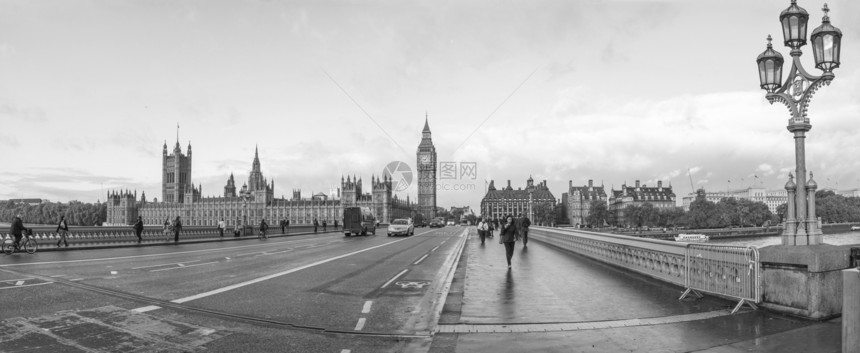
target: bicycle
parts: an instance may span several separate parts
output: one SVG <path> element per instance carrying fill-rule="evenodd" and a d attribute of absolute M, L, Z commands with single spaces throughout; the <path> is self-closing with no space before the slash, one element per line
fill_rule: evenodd
<path fill-rule="evenodd" d="M 267 230 L 263 229 L 261 229 L 258 233 L 258 239 L 267 239 L 267 233 L 266 235 Z"/>
<path fill-rule="evenodd" d="M 32 234 L 32 229 L 28 229 L 23 233 L 25 233 L 21 240 L 21 244 L 24 250 L 29 254 L 33 254 L 37 251 L 38 245 L 35 239 Z M 2 250 L 5 254 L 10 255 L 16 251 L 21 251 L 20 246 L 16 247 L 14 243 L 14 239 L 7 239 L 2 246 Z"/>

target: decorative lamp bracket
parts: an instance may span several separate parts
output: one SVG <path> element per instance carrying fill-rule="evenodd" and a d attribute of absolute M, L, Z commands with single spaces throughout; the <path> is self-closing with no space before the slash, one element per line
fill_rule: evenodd
<path fill-rule="evenodd" d="M 831 73 L 827 73 L 821 76 L 814 76 L 805 71 L 800 61 L 800 57 L 792 55 L 793 63 L 784 84 L 777 92 L 766 95 L 766 99 L 772 104 L 775 102 L 783 103 L 789 110 L 792 116 L 788 122 L 789 126 L 802 124 L 806 125 L 810 124 L 807 114 L 810 101 L 815 92 L 824 85 L 829 85 L 835 76 Z"/>

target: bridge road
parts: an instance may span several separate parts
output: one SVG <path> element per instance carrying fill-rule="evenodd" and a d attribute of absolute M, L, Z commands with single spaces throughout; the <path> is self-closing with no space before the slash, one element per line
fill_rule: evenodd
<path fill-rule="evenodd" d="M 41 253 L 34 256 L 19 254 L 3 258 L 0 264 L 0 295 L 3 299 L 1 341 L 12 347 L 24 347 L 25 338 L 38 334 L 34 327 L 50 327 L 57 332 L 77 332 L 81 339 L 59 333 L 50 335 L 36 351 L 56 351 L 70 347 L 109 351 L 116 350 L 118 345 L 135 343 L 151 348 L 161 344 L 179 344 L 178 350 L 206 348 L 211 351 L 278 351 L 333 352 L 426 351 L 430 343 L 430 335 L 443 285 L 464 238 L 465 228 L 417 229 L 415 237 L 387 238 L 381 228 L 375 236 L 345 238 L 341 233 L 223 243 L 183 244 L 166 246 Z M 105 328 L 107 322 L 133 322 L 141 317 L 179 331 L 148 337 L 126 337 L 130 327 Z M 87 329 L 75 324 L 85 317 L 98 319 Z M 192 335 L 191 342 L 173 342 L 180 331 Z M 117 335 L 125 339 L 89 339 Z"/>

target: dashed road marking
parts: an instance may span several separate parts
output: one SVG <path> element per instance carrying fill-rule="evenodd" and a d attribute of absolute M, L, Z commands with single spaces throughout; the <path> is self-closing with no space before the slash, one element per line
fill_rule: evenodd
<path fill-rule="evenodd" d="M 366 301 L 362 309 L 362 313 L 365 314 L 369 313 L 372 305 L 372 301 Z"/>
<path fill-rule="evenodd" d="M 24 284 L 26 282 L 22 280 L 20 280 L 15 283 L 16 286 L 20 286 Z"/>
<path fill-rule="evenodd" d="M 402 275 L 408 271 L 408 269 L 404 269 L 388 281 L 384 283 L 381 287 L 381 288 L 385 288 L 394 281 Z"/>
<path fill-rule="evenodd" d="M 148 268 L 165 266 L 174 265 L 181 265 L 184 263 L 189 263 L 198 262 L 201 260 L 194 260 L 190 261 L 184 261 L 180 263 L 172 263 L 162 264 L 143 266 L 131 268 L 134 269 L 143 269 Z"/>
<path fill-rule="evenodd" d="M 433 252 L 439 248 L 441 246 L 437 246 L 432 249 L 431 250 L 430 252 Z"/>
<path fill-rule="evenodd" d="M 360 331 L 364 328 L 366 321 L 366 319 L 364 318 L 359 318 L 354 330 L 356 331 Z"/>
<path fill-rule="evenodd" d="M 430 255 L 428 254 L 426 254 L 420 258 L 415 262 L 414 261 L 413 265 L 417 265 L 422 261 Z"/>
<path fill-rule="evenodd" d="M 341 353 L 351 353 L 351 350 L 347 349 L 342 349 Z"/>
<path fill-rule="evenodd" d="M 288 270 L 265 276 L 235 284 L 198 294 L 169 301 L 175 303 L 182 303 L 218 294 L 257 283 L 289 274 L 308 268 L 344 258 L 361 253 L 382 247 L 394 244 L 398 242 L 415 238 L 406 238 L 370 247 L 319 261 Z M 134 309 L 132 310 L 139 313 L 160 309 L 162 307 L 151 305 Z"/>
<path fill-rule="evenodd" d="M 216 262 L 212 262 L 202 263 L 190 265 L 181 265 L 181 263 L 179 267 L 174 267 L 166 268 L 151 270 L 148 272 L 155 272 L 171 270 L 180 269 L 185 268 L 198 266 L 218 263 L 216 260 Z"/>

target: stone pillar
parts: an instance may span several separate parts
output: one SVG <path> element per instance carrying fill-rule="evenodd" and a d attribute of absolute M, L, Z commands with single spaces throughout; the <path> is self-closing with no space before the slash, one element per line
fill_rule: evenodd
<path fill-rule="evenodd" d="M 806 185 L 807 193 L 808 194 L 807 229 L 808 244 L 811 245 L 823 244 L 823 235 L 818 226 L 818 220 L 816 216 L 815 199 L 815 194 L 817 187 L 817 183 L 814 181 L 812 172 L 810 172 L 810 178 Z"/>
<path fill-rule="evenodd" d="M 789 172 L 789 180 L 784 187 L 787 191 L 787 212 L 782 238 L 782 245 L 796 245 L 795 240 L 797 221 L 795 211 L 795 193 L 796 185 L 793 179 L 793 175 Z"/>
<path fill-rule="evenodd" d="M 860 353 L 860 270 L 855 268 L 842 271 L 843 287 L 842 341 L 842 353 Z"/>

